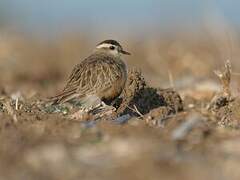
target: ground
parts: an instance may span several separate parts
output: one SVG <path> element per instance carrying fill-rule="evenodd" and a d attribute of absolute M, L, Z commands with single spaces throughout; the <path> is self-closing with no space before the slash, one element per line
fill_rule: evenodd
<path fill-rule="evenodd" d="M 219 52 L 217 47 L 210 43 L 206 44 L 204 39 L 193 41 L 189 40 L 182 44 L 180 39 L 176 38 L 174 42 L 170 39 L 166 39 L 160 44 L 158 40 L 141 43 L 137 41 L 129 42 L 133 54 L 127 61 L 129 68 L 127 84 L 123 92 L 114 104 L 116 112 L 99 117 L 93 113 L 81 119 L 71 119 L 71 115 L 80 107 L 76 104 L 66 104 L 55 106 L 49 105 L 48 97 L 55 95 L 61 90 L 73 65 L 79 61 L 79 57 L 84 58 L 88 51 L 84 44 L 91 44 L 85 39 L 78 39 L 66 37 L 52 44 L 42 44 L 37 40 L 30 39 L 17 35 L 8 35 L 1 41 L 0 61 L 1 59 L 0 99 L 0 179 L 127 179 L 182 179 L 186 180 L 215 179 L 239 179 L 240 151 L 240 133 L 239 129 L 240 115 L 240 100 L 237 87 L 239 82 L 238 76 L 234 76 L 233 71 L 237 71 L 238 61 L 224 59 L 219 63 Z M 221 70 L 214 74 L 215 69 Z M 136 44 L 140 44 L 136 50 Z M 237 57 L 237 53 L 232 55 Z"/>

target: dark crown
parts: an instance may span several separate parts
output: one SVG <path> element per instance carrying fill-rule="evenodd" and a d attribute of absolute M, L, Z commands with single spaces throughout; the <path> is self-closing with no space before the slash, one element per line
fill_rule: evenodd
<path fill-rule="evenodd" d="M 117 41 L 113 40 L 105 40 L 101 42 L 97 45 L 106 44 L 104 43 L 109 44 L 110 44 L 121 47 L 121 46 Z"/>

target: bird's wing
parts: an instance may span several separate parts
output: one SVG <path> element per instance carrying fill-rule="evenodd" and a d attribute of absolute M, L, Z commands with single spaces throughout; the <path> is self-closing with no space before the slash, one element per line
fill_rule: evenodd
<path fill-rule="evenodd" d="M 76 65 L 72 71 L 68 79 L 67 83 L 65 87 L 62 91 L 62 92 L 51 98 L 51 99 L 53 102 L 53 104 L 57 104 L 65 102 L 77 96 L 76 90 L 78 89 L 79 80 L 78 80 L 81 75 L 81 71 L 84 69 L 80 67 L 83 65 L 80 65 L 83 63 L 81 63 L 77 65 Z"/>
<path fill-rule="evenodd" d="M 91 74 L 91 76 L 87 76 L 87 75 L 84 76 L 90 79 L 86 79 L 86 82 L 89 82 L 89 87 L 90 85 L 91 89 L 97 90 L 99 92 L 104 91 L 111 87 L 116 80 L 120 78 L 121 78 L 121 69 L 118 64 L 111 59 L 110 57 L 108 60 L 106 56 L 105 59 L 100 59 L 91 65 L 89 67 L 90 70 L 89 74 Z M 79 90 L 80 92 L 85 89 L 80 86 L 79 87 Z M 89 72 L 85 72 L 86 74 Z"/>
<path fill-rule="evenodd" d="M 112 61 L 114 60 L 99 57 L 97 58 L 94 56 L 90 56 L 81 63 L 77 65 L 76 65 L 71 74 L 65 87 L 62 92 L 56 96 L 55 95 L 54 103 L 59 104 L 57 103 L 62 103 L 74 98 L 79 97 L 83 97 L 87 95 L 96 94 L 96 92 L 103 91 L 108 88 L 111 87 L 112 83 L 116 81 L 116 80 L 122 76 L 118 73 L 120 68 L 116 63 Z"/>

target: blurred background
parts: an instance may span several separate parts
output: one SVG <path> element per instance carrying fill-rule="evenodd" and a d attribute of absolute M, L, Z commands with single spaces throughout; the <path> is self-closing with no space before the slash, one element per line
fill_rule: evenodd
<path fill-rule="evenodd" d="M 240 146 L 239 142 L 240 106 L 239 98 L 240 70 L 240 1 L 232 0 L 123 0 L 116 1 L 100 0 L 0 0 L 0 158 L 0 180 L 5 179 L 15 180 L 24 179 L 55 179 L 59 180 L 74 179 L 157 179 L 161 178 L 166 180 L 173 179 L 195 180 L 210 179 L 222 180 L 231 179 L 240 180 L 239 168 Z M 151 86 L 165 88 L 173 87 L 180 94 L 184 104 L 184 111 L 176 114 L 168 114 L 173 108 L 164 105 L 153 110 L 149 113 L 140 118 L 134 117 L 125 124 L 120 126 L 114 121 L 102 119 L 96 123 L 92 121 L 83 122 L 70 120 L 71 108 L 69 113 L 64 107 L 56 110 L 51 106 L 45 106 L 47 101 L 40 101 L 57 94 L 63 87 L 74 65 L 78 63 L 91 53 L 97 44 L 106 39 L 114 39 L 120 42 L 124 48 L 133 55 L 123 57 L 130 68 L 140 68 L 146 80 Z M 233 96 L 229 99 L 224 97 L 212 98 L 222 87 L 213 70 L 222 69 L 226 60 L 230 60 L 232 67 L 231 91 Z M 176 110 L 180 99 L 172 92 L 165 101 L 175 101 L 169 105 Z M 210 111 L 206 108 L 212 99 L 216 104 L 216 111 Z M 149 94 L 138 102 L 142 102 L 149 96 L 157 96 L 148 88 Z M 153 122 L 158 127 L 150 127 L 146 125 L 146 121 Z M 182 131 L 179 139 L 173 138 Z M 134 112 L 139 111 L 134 103 Z M 148 103 L 156 103 L 149 100 Z"/>
<path fill-rule="evenodd" d="M 6 26 L 26 32 L 33 35 L 40 34 L 49 37 L 54 37 L 54 35 L 68 31 L 77 31 L 86 33 L 90 33 L 95 36 L 111 36 L 118 38 L 128 35 L 139 37 L 139 36 L 150 37 L 155 34 L 160 32 L 179 31 L 187 32 L 196 31 L 201 31 L 207 21 L 214 19 L 217 21 L 225 19 L 230 23 L 234 25 L 239 25 L 240 21 L 239 17 L 239 10 L 240 2 L 232 0 L 215 0 L 207 1 L 209 0 L 198 1 L 186 0 L 179 2 L 178 0 L 164 1 L 151 0 L 145 1 L 141 0 L 139 1 L 135 0 L 131 1 L 123 0 L 119 2 L 107 0 L 100 1 L 92 0 L 88 1 L 68 0 L 64 0 L 60 1 L 56 0 L 49 1 L 45 0 L 41 1 L 21 0 L 1 0 L 1 22 L 2 26 Z"/>
<path fill-rule="evenodd" d="M 21 88 L 22 81 L 32 86 L 60 88 L 75 64 L 91 53 L 95 45 L 105 39 L 117 39 L 128 51 L 132 52 L 132 56 L 125 58 L 130 68 L 135 67 L 141 68 L 148 82 L 155 86 L 165 87 L 174 86 L 178 88 L 192 86 L 199 81 L 215 77 L 213 71 L 221 66 L 228 58 L 234 65 L 234 72 L 240 72 L 238 60 L 239 56 L 239 36 L 240 14 L 239 10 L 240 2 L 233 0 L 203 0 L 199 1 L 187 0 L 180 1 L 176 0 L 167 1 L 161 0 L 149 0 L 115 1 L 105 0 L 101 1 L 93 0 L 86 1 L 76 0 L 44 0 L 40 1 L 26 0 L 0 0 L 0 68 L 1 72 L 0 83 L 7 85 L 18 81 Z"/>

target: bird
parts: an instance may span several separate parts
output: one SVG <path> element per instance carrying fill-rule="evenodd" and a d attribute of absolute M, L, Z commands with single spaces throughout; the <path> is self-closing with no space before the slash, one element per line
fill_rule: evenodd
<path fill-rule="evenodd" d="M 125 63 L 122 59 L 122 55 L 130 55 L 130 53 L 124 50 L 118 41 L 110 39 L 109 40 L 105 40 L 96 45 L 96 47 L 92 54 L 90 55 L 74 67 L 72 71 L 62 92 L 55 96 L 51 98 L 54 105 L 65 103 L 70 101 L 74 99 L 80 102 L 81 106 L 87 108 L 91 108 L 97 104 L 102 103 L 105 105 L 110 103 L 114 101 L 121 94 L 124 88 L 127 78 L 127 67 Z"/>

